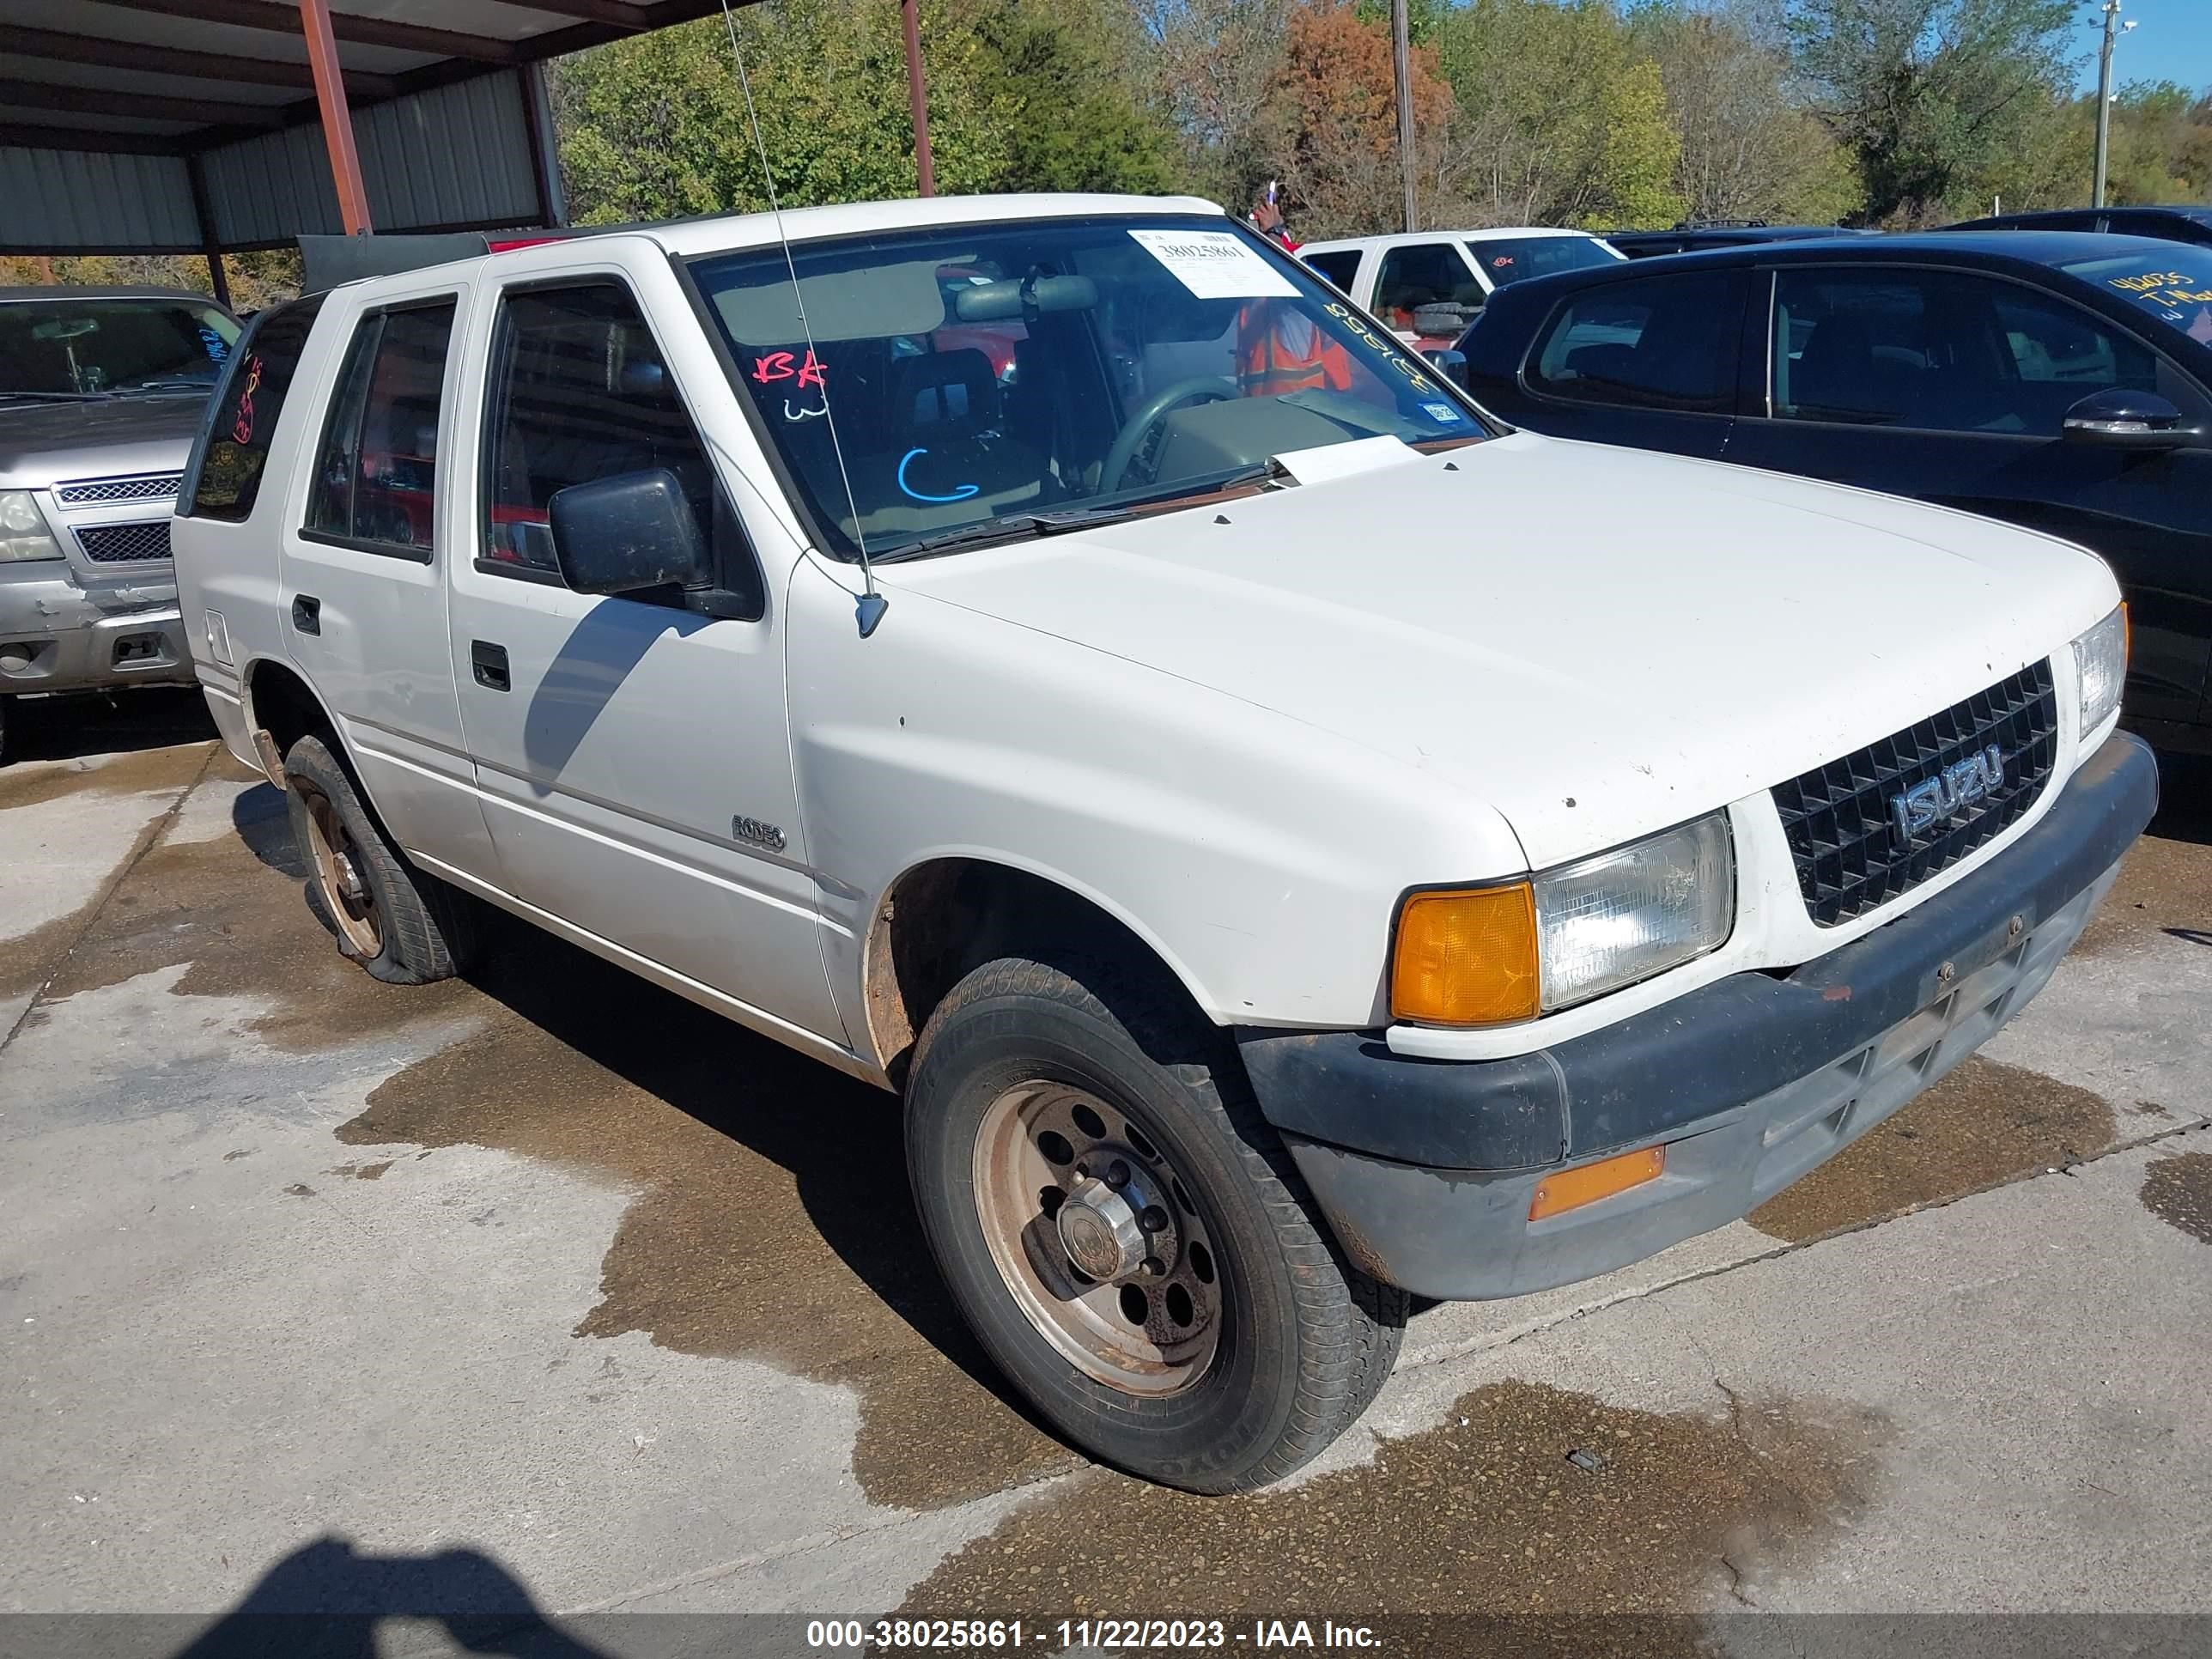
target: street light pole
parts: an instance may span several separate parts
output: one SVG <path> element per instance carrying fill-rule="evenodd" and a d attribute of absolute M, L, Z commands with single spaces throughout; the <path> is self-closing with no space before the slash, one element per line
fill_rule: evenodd
<path fill-rule="evenodd" d="M 2106 204 L 2108 167 L 2109 123 L 2112 93 L 2112 65 L 2117 36 L 2135 27 L 2133 21 L 2122 26 L 2118 21 L 2122 0 L 2106 0 L 2103 7 L 2102 36 L 2099 61 L 2098 105 L 2096 123 L 2092 207 L 2101 209 Z"/>
<path fill-rule="evenodd" d="M 902 32 L 920 197 L 929 198 L 935 194 L 933 161 L 928 130 L 927 89 L 919 36 L 918 0 L 902 0 Z"/>

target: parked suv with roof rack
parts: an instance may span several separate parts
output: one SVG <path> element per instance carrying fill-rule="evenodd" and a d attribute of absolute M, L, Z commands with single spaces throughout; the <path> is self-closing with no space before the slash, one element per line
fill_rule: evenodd
<path fill-rule="evenodd" d="M 205 404 L 240 327 L 232 314 L 204 296 L 158 288 L 0 289 L 0 759 L 4 759 L 9 698 L 192 681 L 189 652 L 178 621 L 168 525 L 180 474 Z"/>
<path fill-rule="evenodd" d="M 2048 980 L 2155 805 L 2148 750 L 2114 728 L 2126 635 L 2111 573 L 2069 543 L 1905 501 L 1495 428 L 1442 374 L 1282 250 L 1204 202 L 1105 196 L 909 200 L 702 221 L 553 243 L 367 281 L 258 319 L 217 399 L 176 522 L 187 617 L 222 645 L 197 665 L 224 741 L 287 790 L 313 895 L 343 952 L 385 981 L 422 982 L 466 963 L 486 901 L 902 1099 L 902 1113 L 825 1119 L 825 1138 L 902 1133 L 922 1234 L 980 1344 L 1046 1420 L 1093 1454 L 1156 1479 L 1213 1492 L 1266 1484 L 1309 1460 L 1364 1410 L 1398 1352 L 1409 1297 L 1498 1297 L 1582 1279 L 1741 1216 L 1891 1114 L 1988 1037 Z M 733 1102 L 759 1083 L 740 1048 L 726 1067 Z M 260 418 L 239 439 L 236 389 L 251 383 Z M 975 331 L 1009 338 L 1003 374 Z"/>

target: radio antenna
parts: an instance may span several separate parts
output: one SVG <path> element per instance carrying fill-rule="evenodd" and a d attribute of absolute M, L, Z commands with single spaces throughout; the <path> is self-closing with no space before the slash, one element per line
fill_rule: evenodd
<path fill-rule="evenodd" d="M 770 210 L 793 290 L 796 310 L 809 361 L 819 363 L 788 237 L 786 234 L 778 197 L 736 29 L 731 0 L 720 0 L 750 130 L 762 167 Z M 856 601 L 856 618 L 860 636 L 870 638 L 888 609 L 888 600 L 878 591 L 866 543 L 866 538 L 842 446 L 825 370 L 822 374 L 823 409 L 842 485 L 848 501 L 863 577 L 864 591 Z"/>

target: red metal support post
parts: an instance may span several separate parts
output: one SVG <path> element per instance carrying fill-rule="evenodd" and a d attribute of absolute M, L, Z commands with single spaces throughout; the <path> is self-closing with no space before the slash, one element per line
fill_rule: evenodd
<path fill-rule="evenodd" d="M 327 0 L 298 0 L 304 33 L 343 228 L 348 235 L 368 234 L 372 228 L 368 198 L 362 180 L 341 66 L 332 31 Z"/>
<path fill-rule="evenodd" d="M 933 163 L 928 132 L 927 94 L 919 37 L 918 0 L 902 0 L 904 44 L 920 195 L 927 198 L 935 194 Z"/>

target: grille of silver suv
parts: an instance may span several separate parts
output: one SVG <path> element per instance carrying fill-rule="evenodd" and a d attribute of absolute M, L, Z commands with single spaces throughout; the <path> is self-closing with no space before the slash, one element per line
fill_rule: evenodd
<path fill-rule="evenodd" d="M 56 486 L 57 499 L 64 505 L 88 505 L 171 497 L 177 494 L 182 475 L 179 473 L 73 481 Z"/>
<path fill-rule="evenodd" d="M 75 533 L 86 557 L 100 563 L 140 562 L 168 560 L 171 556 L 169 522 L 166 520 L 125 524 L 76 527 Z"/>

